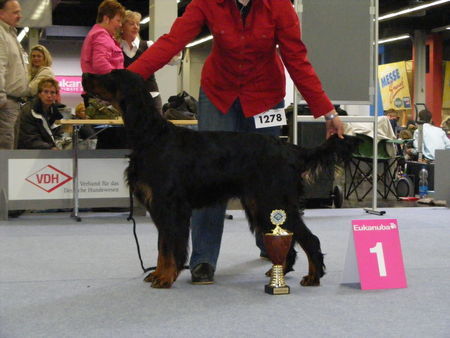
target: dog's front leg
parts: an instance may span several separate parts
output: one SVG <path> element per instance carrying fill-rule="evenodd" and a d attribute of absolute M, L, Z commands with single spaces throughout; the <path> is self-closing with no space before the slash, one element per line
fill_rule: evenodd
<path fill-rule="evenodd" d="M 187 256 L 187 250 L 189 235 L 189 229 L 190 213 L 186 211 L 185 217 L 181 217 L 176 213 L 172 213 L 152 214 L 158 229 L 158 260 L 156 270 L 148 275 L 144 280 L 151 283 L 151 286 L 155 288 L 170 288 L 177 278 L 180 272 L 184 267 Z M 167 215 L 176 215 L 173 219 L 167 219 Z"/>
<path fill-rule="evenodd" d="M 178 276 L 178 271 L 176 263 L 173 255 L 169 254 L 163 254 L 160 247 L 158 254 L 158 260 L 156 270 L 148 275 L 144 280 L 146 282 L 150 282 L 152 287 L 157 288 L 170 288 L 175 281 Z"/>

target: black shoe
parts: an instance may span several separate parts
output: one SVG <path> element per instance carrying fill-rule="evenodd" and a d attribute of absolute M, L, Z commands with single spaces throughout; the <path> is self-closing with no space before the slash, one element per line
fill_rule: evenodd
<path fill-rule="evenodd" d="M 17 218 L 22 215 L 25 211 L 26 210 L 10 210 L 12 211 L 8 211 L 8 217 L 11 218 Z"/>
<path fill-rule="evenodd" d="M 200 263 L 193 268 L 191 272 L 191 280 L 192 284 L 198 285 L 202 285 L 213 284 L 214 282 L 214 269 L 210 264 L 206 263 Z"/>

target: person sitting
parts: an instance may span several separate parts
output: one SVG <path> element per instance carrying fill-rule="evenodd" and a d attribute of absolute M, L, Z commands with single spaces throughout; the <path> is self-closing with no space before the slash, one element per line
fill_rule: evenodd
<path fill-rule="evenodd" d="M 91 125 L 82 125 L 79 131 L 79 138 L 83 140 L 90 139 L 94 138 L 95 132 L 95 131 Z M 75 118 L 78 119 L 88 119 L 86 112 L 86 108 L 83 102 L 80 102 L 75 108 Z"/>
<path fill-rule="evenodd" d="M 36 95 L 38 91 L 38 85 L 41 80 L 45 78 L 54 78 L 54 74 L 51 68 L 52 62 L 52 58 L 47 48 L 42 45 L 37 44 L 31 48 L 30 57 L 31 61 L 29 64 L 29 85 L 30 91 L 32 96 Z"/>
<path fill-rule="evenodd" d="M 450 138 L 450 116 L 448 116 L 442 121 L 441 126 L 441 127 L 446 133 L 448 138 Z"/>
<path fill-rule="evenodd" d="M 58 82 L 52 78 L 44 78 L 39 82 L 37 95 L 28 103 L 23 108 L 20 128 L 18 149 L 46 149 L 57 150 L 62 149 L 62 131 L 60 127 L 55 125 L 54 122 L 62 118 L 61 112 L 59 112 L 55 103 L 59 90 Z"/>
<path fill-rule="evenodd" d="M 425 109 L 419 112 L 419 120 L 424 122 L 423 127 L 423 139 L 421 152 L 423 153 L 425 159 L 431 161 L 435 161 L 435 151 L 438 149 L 450 149 L 450 141 L 447 136 L 444 130 L 431 124 L 432 118 L 432 113 Z M 408 152 L 409 155 L 417 155 L 419 146 L 418 144 L 419 134 L 419 130 L 414 131 L 414 148 L 409 149 Z"/>

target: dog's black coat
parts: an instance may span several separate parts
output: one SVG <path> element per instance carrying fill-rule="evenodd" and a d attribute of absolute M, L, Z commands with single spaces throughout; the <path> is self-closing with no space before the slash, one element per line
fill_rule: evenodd
<path fill-rule="evenodd" d="M 287 214 L 287 220 L 283 227 L 294 233 L 294 239 L 305 251 L 309 261 L 309 273 L 301 281 L 301 285 L 319 285 L 320 279 L 324 274 L 323 256 L 319 240 L 304 224 L 299 214 L 299 199 L 304 178 L 325 171 L 333 171 L 336 160 L 348 160 L 357 143 L 354 138 L 348 137 L 341 139 L 333 136 L 318 148 L 308 149 L 285 143 L 274 137 L 251 133 L 195 131 L 182 127 L 178 127 L 163 119 L 152 106 L 152 100 L 140 76 L 125 70 L 117 70 L 105 75 L 84 74 L 83 86 L 88 93 L 111 102 L 122 111 L 128 142 L 132 149 L 127 175 L 128 182 L 135 196 L 146 206 L 159 231 L 158 245 L 159 251 L 157 269 L 145 279 L 155 287 L 170 287 L 186 262 L 191 210 L 208 206 L 236 197 L 240 199 L 245 210 L 252 231 L 263 233 L 270 232 L 273 227 L 270 221 L 271 211 L 282 208 Z M 296 258 L 294 240 L 285 265 L 285 272 L 291 271 Z"/>

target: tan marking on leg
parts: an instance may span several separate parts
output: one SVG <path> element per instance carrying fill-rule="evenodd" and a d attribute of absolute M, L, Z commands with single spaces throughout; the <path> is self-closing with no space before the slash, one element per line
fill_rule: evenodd
<path fill-rule="evenodd" d="M 320 284 L 320 278 L 316 277 L 318 276 L 316 267 L 313 263 L 309 256 L 310 255 L 307 255 L 309 268 L 308 275 L 304 276 L 300 282 L 301 286 L 319 286 Z"/>
<path fill-rule="evenodd" d="M 170 288 L 176 279 L 178 275 L 178 271 L 175 259 L 173 255 L 167 256 L 160 254 L 158 258 L 158 263 L 159 263 L 154 275 L 151 286 L 155 288 Z"/>
<path fill-rule="evenodd" d="M 157 264 L 155 271 L 154 271 L 149 274 L 144 278 L 144 282 L 147 282 L 152 283 L 154 279 L 157 279 L 161 274 L 160 269 L 161 271 L 162 263 L 162 258 L 161 254 L 158 253 L 158 257 Z"/>
<path fill-rule="evenodd" d="M 144 183 L 140 182 L 137 182 L 137 183 L 134 190 L 135 190 L 135 194 L 143 205 L 148 209 L 150 206 L 153 196 L 152 188 L 148 185 Z"/>

